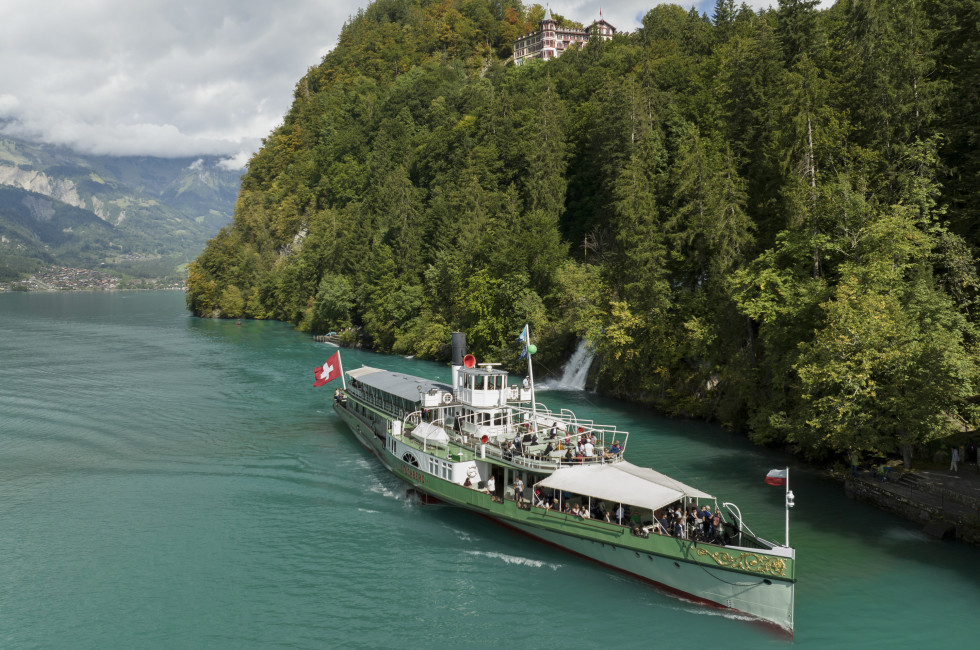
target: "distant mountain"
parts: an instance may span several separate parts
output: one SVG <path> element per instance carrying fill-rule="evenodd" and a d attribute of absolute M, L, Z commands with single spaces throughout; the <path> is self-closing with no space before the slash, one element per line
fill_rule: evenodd
<path fill-rule="evenodd" d="M 0 136 L 0 279 L 12 279 L 45 264 L 60 264 L 84 267 L 123 265 L 119 270 L 136 275 L 172 271 L 198 254 L 203 245 L 231 220 L 242 172 L 221 168 L 218 157 L 168 159 L 148 157 L 115 157 L 82 155 L 60 147 L 33 144 Z"/>

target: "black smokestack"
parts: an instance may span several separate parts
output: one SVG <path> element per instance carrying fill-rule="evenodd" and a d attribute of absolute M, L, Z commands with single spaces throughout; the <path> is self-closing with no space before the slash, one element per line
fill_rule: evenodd
<path fill-rule="evenodd" d="M 466 338 L 465 333 L 457 332 L 452 332 L 452 366 L 463 366 L 463 359 L 466 354 Z"/>

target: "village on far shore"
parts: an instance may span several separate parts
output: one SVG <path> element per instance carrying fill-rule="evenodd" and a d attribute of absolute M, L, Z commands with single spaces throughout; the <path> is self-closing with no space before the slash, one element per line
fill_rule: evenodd
<path fill-rule="evenodd" d="M 136 278 L 124 279 L 114 274 L 98 270 L 53 266 L 49 266 L 22 280 L 7 282 L 0 282 L 0 292 L 17 291 L 65 291 L 80 290 L 84 291 L 101 290 L 137 289 L 158 290 L 187 290 L 183 280 L 148 278 Z"/>

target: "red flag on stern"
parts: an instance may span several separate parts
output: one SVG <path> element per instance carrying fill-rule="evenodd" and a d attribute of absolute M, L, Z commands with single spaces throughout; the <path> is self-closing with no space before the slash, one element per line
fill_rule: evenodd
<path fill-rule="evenodd" d="M 765 478 L 765 482 L 770 485 L 777 486 L 785 486 L 787 481 L 787 469 L 774 469 L 769 471 Z"/>
<path fill-rule="evenodd" d="M 338 351 L 327 360 L 323 366 L 315 368 L 314 371 L 316 380 L 312 386 L 318 387 L 338 378 L 341 376 L 340 355 Z"/>

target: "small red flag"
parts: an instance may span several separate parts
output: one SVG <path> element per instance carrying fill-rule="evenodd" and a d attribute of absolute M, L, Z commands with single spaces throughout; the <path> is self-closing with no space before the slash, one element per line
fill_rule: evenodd
<path fill-rule="evenodd" d="M 787 470 L 785 469 L 778 470 L 777 468 L 769 471 L 765 478 L 765 482 L 770 485 L 777 486 L 785 486 L 787 481 Z"/>
<path fill-rule="evenodd" d="M 341 376 L 340 363 L 340 355 L 338 351 L 327 360 L 323 366 L 315 368 L 314 371 L 316 380 L 312 386 L 318 387 L 338 378 Z"/>

